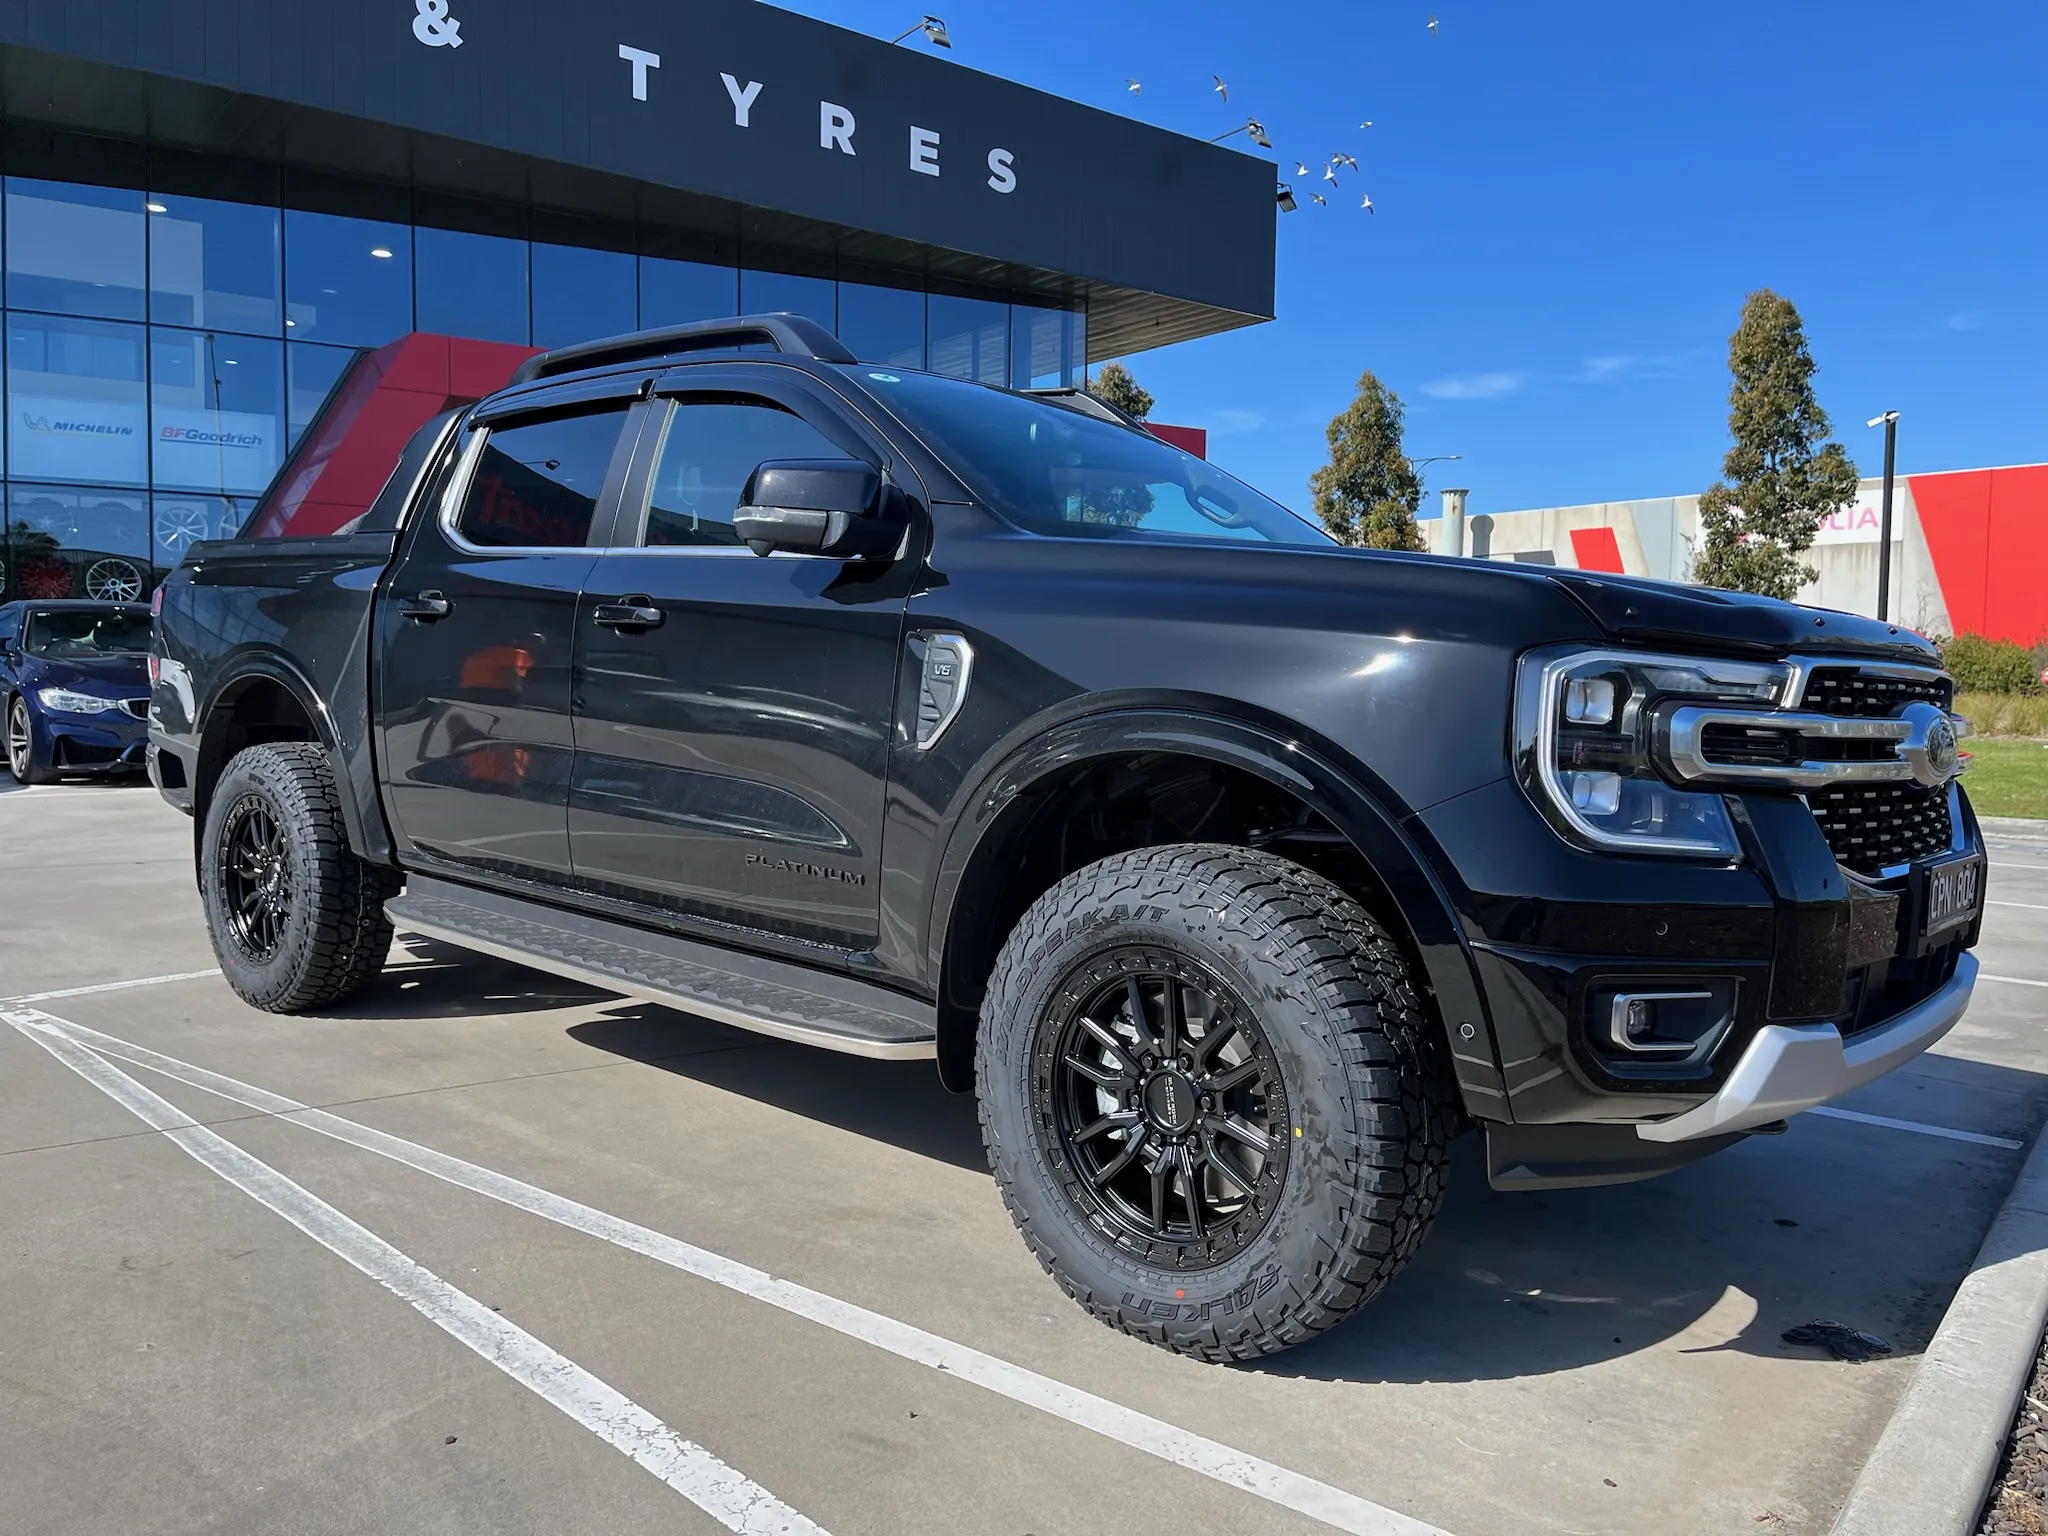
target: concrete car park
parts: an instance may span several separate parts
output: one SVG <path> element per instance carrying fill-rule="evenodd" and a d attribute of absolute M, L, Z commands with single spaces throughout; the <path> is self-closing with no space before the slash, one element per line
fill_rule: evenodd
<path fill-rule="evenodd" d="M 1494 1194 L 1467 1140 L 1434 1238 L 1382 1299 L 1332 1334 L 1254 1368 L 1205 1367 L 1103 1329 L 1062 1299 L 1018 1242 L 987 1175 L 971 1099 L 945 1094 L 929 1067 L 831 1056 L 598 992 L 401 933 L 385 975 L 356 1003 L 319 1017 L 279 1017 L 245 1008 L 216 976 L 191 875 L 191 827 L 148 791 L 86 784 L 0 792 L 0 999 L 0 1429 L 8 1526 L 37 1531 L 327 1530 L 1009 1532 L 1350 1530 L 1448 1533 L 1827 1530 L 2048 1112 L 2048 842 L 1994 835 L 1982 981 L 1968 1016 L 1932 1053 L 1839 1105 L 1657 1181 L 1612 1189 Z M 1891 1341 L 1892 1357 L 1854 1366 L 1781 1342 L 1782 1329 L 1835 1318 Z"/>

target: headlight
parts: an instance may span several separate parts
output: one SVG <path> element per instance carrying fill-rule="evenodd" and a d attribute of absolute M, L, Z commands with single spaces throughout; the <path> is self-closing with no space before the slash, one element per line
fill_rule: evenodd
<path fill-rule="evenodd" d="M 1721 794 L 1678 788 L 1659 774 L 1652 757 L 1652 727 L 1662 700 L 1705 700 L 1767 708 L 1779 703 L 1790 681 L 1790 666 L 1630 652 L 1551 649 L 1524 657 L 1517 680 L 1517 766 L 1533 797 L 1565 835 L 1595 849 L 1732 859 L 1740 850 Z"/>
<path fill-rule="evenodd" d="M 120 707 L 118 701 L 89 694 L 54 687 L 38 690 L 37 697 L 45 708 L 54 712 L 82 715 L 88 715 L 112 712 Z"/>

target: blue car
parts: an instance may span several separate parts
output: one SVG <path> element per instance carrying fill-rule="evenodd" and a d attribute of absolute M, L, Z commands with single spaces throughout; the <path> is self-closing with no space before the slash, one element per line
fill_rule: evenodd
<path fill-rule="evenodd" d="M 65 775 L 102 775 L 144 771 L 146 761 L 150 682 L 147 669 L 152 617 L 146 604 L 67 600 L 0 604 L 0 719 L 4 719 L 7 765 L 22 784 L 44 783 Z"/>

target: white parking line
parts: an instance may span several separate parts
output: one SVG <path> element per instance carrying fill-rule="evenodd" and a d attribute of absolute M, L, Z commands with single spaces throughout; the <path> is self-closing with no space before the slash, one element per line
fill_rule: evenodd
<path fill-rule="evenodd" d="M 1806 1111 L 1813 1115 L 1910 1132 L 1923 1135 L 2012 1150 L 2020 1149 L 2025 1143 L 2014 1139 L 1826 1106 Z"/>
<path fill-rule="evenodd" d="M 1986 905 L 2048 912 L 2048 905 L 1997 900 L 1986 898 Z"/>
<path fill-rule="evenodd" d="M 55 1031 L 79 1044 L 386 1157 L 450 1183 L 626 1249 L 1032 1408 L 1358 1536 L 1446 1536 L 1434 1527 L 1294 1471 L 980 1351 L 482 1167 L 68 1021 L 37 1014 Z"/>
<path fill-rule="evenodd" d="M 430 1271 L 265 1163 L 192 1120 L 171 1104 L 65 1034 L 62 1022 L 32 1009 L 0 1011 L 0 1017 L 205 1166 L 401 1298 L 429 1320 L 644 1468 L 734 1532 L 755 1536 L 827 1536 L 823 1529 L 602 1381 Z"/>
<path fill-rule="evenodd" d="M 218 977 L 221 973 L 218 968 L 167 974 L 0 998 L 0 1006 L 11 1006 L 77 997 L 185 981 Z"/>
<path fill-rule="evenodd" d="M 2040 988 L 2048 988 L 2048 981 L 2011 977 L 1980 972 L 1979 979 L 1994 982 Z"/>

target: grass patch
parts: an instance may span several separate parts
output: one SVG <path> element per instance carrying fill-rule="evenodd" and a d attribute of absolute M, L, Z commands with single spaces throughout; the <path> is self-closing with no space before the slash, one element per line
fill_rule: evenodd
<path fill-rule="evenodd" d="M 1971 722 L 1972 731 L 1978 736 L 2048 739 L 2048 695 L 2030 695 L 1965 692 L 1957 695 L 1954 708 Z"/>
<path fill-rule="evenodd" d="M 2041 818 L 2048 819 L 2048 741 L 1996 740 L 1972 737 L 1963 744 L 1973 757 L 1962 783 L 1975 809 L 1982 815 Z"/>

